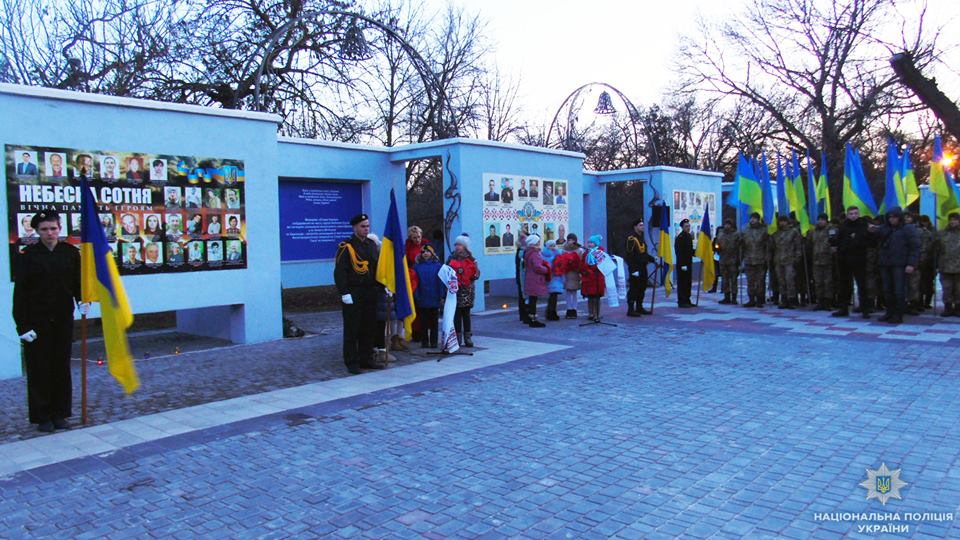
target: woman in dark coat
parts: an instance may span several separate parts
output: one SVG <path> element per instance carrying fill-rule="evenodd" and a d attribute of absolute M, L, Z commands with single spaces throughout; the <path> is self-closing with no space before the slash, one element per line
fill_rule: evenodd
<path fill-rule="evenodd" d="M 13 313 L 18 332 L 24 345 L 28 394 L 29 420 L 43 432 L 52 432 L 55 428 L 64 429 L 68 427 L 67 418 L 71 417 L 72 391 L 70 359 L 75 301 L 79 303 L 81 295 L 79 249 L 59 241 L 60 219 L 56 212 L 40 212 L 33 217 L 31 226 L 40 233 L 40 242 L 27 247 L 16 261 Z M 81 311 L 86 314 L 87 304 L 81 304 Z"/>

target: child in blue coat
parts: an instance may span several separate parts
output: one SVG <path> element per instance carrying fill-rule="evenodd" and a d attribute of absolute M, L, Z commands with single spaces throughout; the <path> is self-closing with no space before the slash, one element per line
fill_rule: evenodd
<path fill-rule="evenodd" d="M 447 290 L 444 284 L 438 275 L 441 265 L 431 245 L 425 245 L 416 259 L 414 269 L 419 283 L 414 292 L 414 299 L 418 319 L 422 320 L 423 328 L 421 343 L 422 348 L 438 348 L 438 317 L 439 307 L 443 303 Z"/>

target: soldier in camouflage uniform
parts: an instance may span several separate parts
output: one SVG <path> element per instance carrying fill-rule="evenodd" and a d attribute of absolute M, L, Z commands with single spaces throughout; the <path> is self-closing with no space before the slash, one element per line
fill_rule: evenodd
<path fill-rule="evenodd" d="M 814 228 L 808 231 L 808 241 L 811 247 L 811 258 L 817 303 L 814 309 L 815 311 L 831 309 L 834 298 L 834 285 L 833 281 L 834 265 L 834 255 L 830 245 L 831 234 L 836 235 L 836 230 L 829 225 L 827 214 L 821 213 Z"/>
<path fill-rule="evenodd" d="M 920 244 L 919 266 L 911 273 L 906 275 L 906 297 L 907 303 L 906 310 L 906 314 L 913 315 L 918 315 L 923 309 L 920 290 L 921 276 L 920 267 L 923 266 L 925 258 L 932 259 L 932 253 L 931 249 L 932 241 L 932 234 L 918 225 L 914 214 L 906 211 L 903 216 L 905 225 L 914 225 L 917 233 Z"/>
<path fill-rule="evenodd" d="M 759 213 L 754 212 L 751 216 L 748 228 L 741 235 L 742 257 L 747 277 L 749 302 L 744 304 L 744 307 L 763 307 L 765 296 L 765 267 L 768 259 L 769 249 L 769 236 L 767 232 L 767 227 L 763 222 Z"/>
<path fill-rule="evenodd" d="M 790 225 L 790 219 L 781 215 L 778 219 L 778 229 L 772 236 L 775 269 L 777 274 L 777 279 L 780 289 L 780 303 L 778 307 L 782 309 L 794 309 L 797 304 L 796 277 L 796 264 L 801 259 L 802 239 L 798 230 Z"/>
<path fill-rule="evenodd" d="M 919 224 L 918 231 L 921 236 L 921 254 L 919 268 L 919 275 L 920 309 L 924 310 L 932 307 L 932 302 L 935 291 L 934 283 L 936 274 L 935 253 L 935 232 L 929 216 L 922 214 L 919 218 Z"/>
<path fill-rule="evenodd" d="M 724 298 L 719 304 L 737 304 L 739 266 L 742 258 L 741 234 L 736 231 L 732 220 L 726 219 L 713 248 L 719 255 L 720 274 L 723 280 L 722 287 Z"/>
<path fill-rule="evenodd" d="M 867 306 L 869 306 L 868 312 L 872 312 L 884 309 L 882 295 L 880 294 L 880 285 L 881 283 L 879 261 L 879 248 L 876 242 L 871 237 L 868 241 L 866 252 L 865 267 L 865 294 Z M 869 219 L 869 223 L 876 226 L 882 225 L 883 221 L 880 217 L 876 216 Z M 863 312 L 863 306 L 858 307 L 854 312 Z"/>
<path fill-rule="evenodd" d="M 943 230 L 937 232 L 935 238 L 935 251 L 937 258 L 943 295 L 944 309 L 941 315 L 945 317 L 952 316 L 960 317 L 960 213 L 953 212 L 949 216 L 948 226 Z"/>

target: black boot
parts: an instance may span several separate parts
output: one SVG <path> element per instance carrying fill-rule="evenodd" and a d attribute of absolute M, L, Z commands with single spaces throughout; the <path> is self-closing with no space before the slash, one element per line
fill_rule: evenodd
<path fill-rule="evenodd" d="M 718 304 L 728 304 L 730 303 L 729 299 L 730 297 L 729 293 L 724 293 L 724 297 L 722 300 L 718 301 Z"/>
<path fill-rule="evenodd" d="M 627 304 L 628 308 L 626 314 L 629 317 L 638 317 L 642 315 L 636 308 L 636 302 L 632 301 L 628 301 Z"/>
<path fill-rule="evenodd" d="M 546 319 L 550 321 L 556 321 L 560 319 L 557 313 L 558 293 L 551 293 L 548 298 L 548 302 L 546 315 Z"/>
<path fill-rule="evenodd" d="M 576 319 L 577 316 L 576 311 L 577 310 L 570 309 L 566 310 L 565 318 L 568 319 Z"/>
<path fill-rule="evenodd" d="M 952 304 L 944 304 L 944 308 L 940 315 L 942 317 L 949 317 L 954 315 L 954 308 Z"/>
<path fill-rule="evenodd" d="M 737 296 L 738 295 L 734 292 L 735 293 L 731 293 L 730 300 L 729 304 L 734 305 L 738 305 Z"/>
<path fill-rule="evenodd" d="M 743 307 L 748 308 L 756 307 L 757 305 L 756 297 L 751 295 L 748 302 L 744 304 L 743 303 Z"/>

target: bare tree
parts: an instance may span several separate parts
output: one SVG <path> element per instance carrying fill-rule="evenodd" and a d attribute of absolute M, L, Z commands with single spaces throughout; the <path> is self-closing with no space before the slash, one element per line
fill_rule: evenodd
<path fill-rule="evenodd" d="M 480 138 L 495 141 L 505 141 L 520 133 L 522 126 L 520 118 L 520 110 L 516 100 L 519 87 L 519 81 L 503 76 L 498 68 L 494 68 L 487 73 L 480 86 L 482 101 L 480 105 L 480 116 L 481 130 L 478 134 Z"/>
<path fill-rule="evenodd" d="M 832 178 L 841 176 L 844 143 L 868 136 L 870 126 L 881 119 L 906 115 L 918 111 L 919 105 L 898 83 L 886 60 L 893 51 L 908 51 L 920 66 L 926 66 L 935 60 L 938 31 L 927 32 L 923 25 L 923 7 L 911 18 L 899 14 L 890 0 L 852 0 L 841 2 L 822 0 L 753 0 L 743 13 L 717 27 L 701 23 L 702 38 L 685 38 L 681 52 L 680 71 L 683 76 L 682 87 L 688 92 L 703 92 L 745 100 L 759 107 L 777 123 L 779 129 L 769 134 L 770 141 L 795 148 L 824 148 L 827 154 Z M 920 21 L 912 31 L 908 30 L 914 20 Z"/>
<path fill-rule="evenodd" d="M 123 96 L 150 97 L 152 80 L 163 70 L 167 68 L 172 37 L 170 20 L 173 15 L 171 3 L 155 0 L 1 0 L 0 5 L 0 81 Z"/>

